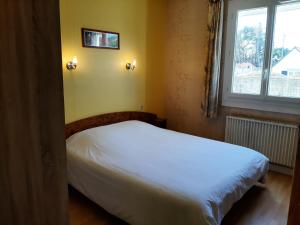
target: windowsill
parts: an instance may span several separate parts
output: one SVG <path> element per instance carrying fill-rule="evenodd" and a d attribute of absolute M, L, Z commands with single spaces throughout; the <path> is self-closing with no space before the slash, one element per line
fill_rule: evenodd
<path fill-rule="evenodd" d="M 231 97 L 227 96 L 229 97 L 223 97 L 222 101 L 222 105 L 224 106 L 231 107 L 243 108 L 248 109 L 258 110 L 271 112 L 284 113 L 289 114 L 300 115 L 300 106 L 299 102 L 291 102 L 279 101 L 271 100 L 273 101 L 268 100 L 256 99 L 248 99 L 240 97 Z"/>

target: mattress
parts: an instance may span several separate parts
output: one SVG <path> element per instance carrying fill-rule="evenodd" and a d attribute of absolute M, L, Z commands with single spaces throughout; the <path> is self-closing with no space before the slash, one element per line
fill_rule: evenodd
<path fill-rule="evenodd" d="M 181 133 L 159 128 L 139 121 L 128 121 L 110 125 L 93 128 L 72 135 L 67 141 L 68 179 L 70 184 L 87 197 L 112 214 L 133 225 L 219 225 L 225 215 L 236 201 L 240 199 L 259 179 L 265 175 L 268 168 L 268 159 L 261 154 L 251 149 Z"/>

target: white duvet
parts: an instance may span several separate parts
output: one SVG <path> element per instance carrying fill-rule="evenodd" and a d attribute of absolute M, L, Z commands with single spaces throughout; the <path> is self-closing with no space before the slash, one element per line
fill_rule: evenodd
<path fill-rule="evenodd" d="M 268 159 L 261 154 L 247 148 L 162 129 L 139 121 L 127 121 L 111 125 L 98 127 L 80 132 L 67 139 L 68 173 L 69 183 L 86 196 L 111 213 L 134 225 L 215 225 L 220 224 L 222 219 L 236 201 L 266 173 L 268 166 Z"/>

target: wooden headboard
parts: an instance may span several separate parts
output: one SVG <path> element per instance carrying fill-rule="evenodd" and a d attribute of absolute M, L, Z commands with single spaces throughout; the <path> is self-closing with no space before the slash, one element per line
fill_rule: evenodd
<path fill-rule="evenodd" d="M 71 136 L 72 134 L 91 128 L 104 125 L 107 125 L 120 122 L 131 120 L 137 120 L 149 123 L 153 125 L 158 125 L 159 121 L 159 120 L 156 114 L 144 112 L 115 112 L 113 113 L 103 114 L 83 119 L 67 124 L 66 123 L 65 130 L 65 137 L 67 138 Z"/>

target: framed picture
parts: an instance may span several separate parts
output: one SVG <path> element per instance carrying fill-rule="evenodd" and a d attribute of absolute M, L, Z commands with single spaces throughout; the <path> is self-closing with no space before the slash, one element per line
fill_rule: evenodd
<path fill-rule="evenodd" d="M 106 31 L 90 29 L 86 28 L 82 28 L 82 46 L 84 47 L 91 48 L 95 48 L 112 49 L 119 50 L 120 48 L 120 37 L 119 33 Z"/>

